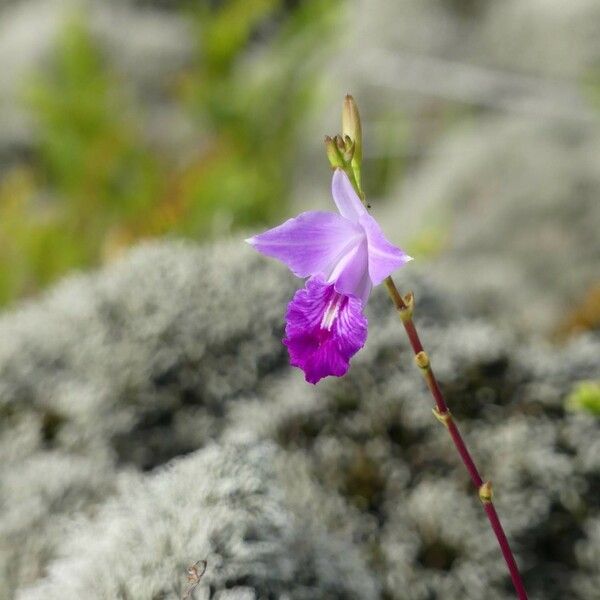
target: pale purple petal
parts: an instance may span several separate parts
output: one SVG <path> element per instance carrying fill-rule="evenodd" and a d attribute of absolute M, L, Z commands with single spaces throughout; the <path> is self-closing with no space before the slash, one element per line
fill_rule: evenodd
<path fill-rule="evenodd" d="M 301 278 L 318 275 L 328 277 L 338 262 L 359 243 L 364 236 L 364 232 L 361 227 L 334 213 L 313 211 L 303 213 L 270 230 L 246 240 L 264 255 L 278 259 L 288 266 L 295 275 Z"/>
<path fill-rule="evenodd" d="M 332 182 L 332 195 L 335 203 L 341 215 L 352 222 L 357 223 L 362 215 L 367 214 L 366 209 L 356 193 L 345 172 L 340 169 L 336 169 L 333 175 Z"/>
<path fill-rule="evenodd" d="M 327 280 L 330 283 L 334 283 L 336 291 L 342 294 L 349 295 L 359 298 L 362 302 L 364 307 L 367 303 L 372 287 L 368 269 L 369 265 L 368 245 L 366 235 L 361 242 L 350 252 L 348 252 L 338 264 Z"/>
<path fill-rule="evenodd" d="M 367 335 L 367 320 L 362 311 L 362 302 L 357 298 L 342 295 L 336 292 L 333 285 L 325 283 L 318 279 L 309 279 L 304 289 L 298 290 L 289 304 L 286 316 L 286 336 L 283 343 L 287 346 L 292 366 L 300 367 L 304 372 L 306 381 L 314 384 L 328 375 L 343 376 L 349 368 L 349 359 L 364 345 Z"/>
<path fill-rule="evenodd" d="M 404 265 L 413 259 L 402 250 L 392 245 L 385 237 L 379 225 L 371 215 L 365 213 L 360 219 L 360 223 L 366 233 L 368 244 L 368 270 L 371 281 L 374 286 L 379 284 L 396 269 Z"/>

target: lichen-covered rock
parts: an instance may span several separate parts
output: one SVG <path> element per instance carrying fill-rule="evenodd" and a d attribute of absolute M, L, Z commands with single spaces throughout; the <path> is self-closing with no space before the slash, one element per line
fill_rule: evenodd
<path fill-rule="evenodd" d="M 600 552 L 600 520 L 594 519 L 590 523 L 586 531 L 587 537 L 578 543 L 575 550 L 580 568 L 580 572 L 575 575 L 575 588 L 580 597 L 585 598 L 593 598 L 600 586 L 600 576 L 598 570 L 598 556 Z"/>
<path fill-rule="evenodd" d="M 62 531 L 63 517 L 87 510 L 111 494 L 120 468 L 150 469 L 177 455 L 188 453 L 219 436 L 225 425 L 228 403 L 257 390 L 263 377 L 286 364 L 280 339 L 281 317 L 292 282 L 283 270 L 263 262 L 239 242 L 201 251 L 185 244 L 157 245 L 139 249 L 100 275 L 74 277 L 53 289 L 41 301 L 0 317 L 0 553 L 0 597 L 8 597 L 18 584 L 25 584 L 37 578 L 53 555 Z M 248 269 L 257 276 L 248 278 Z"/>
<path fill-rule="evenodd" d="M 64 535 L 66 524 L 74 514 L 87 514 L 102 500 L 111 494 L 114 488 L 115 474 L 111 466 L 98 458 L 79 457 L 56 451 L 46 451 L 31 456 L 9 459 L 3 452 L 0 470 L 0 598 L 10 598 L 19 586 L 34 582 L 42 576 L 47 562 L 54 557 Z"/>
<path fill-rule="evenodd" d="M 431 403 L 384 289 L 376 289 L 368 306 L 369 338 L 346 377 L 311 386 L 287 362 L 281 338 L 285 305 L 298 285 L 281 267 L 258 256 L 238 240 L 200 248 L 187 244 L 162 243 L 143 246 L 99 273 L 67 280 L 40 299 L 0 318 L 0 451 L 1 457 L 0 572 L 8 598 L 20 587 L 22 598 L 82 593 L 91 563 L 109 565 L 98 590 L 109 598 L 115 580 L 148 598 L 162 590 L 167 598 L 181 593 L 186 566 L 212 552 L 217 538 L 227 550 L 235 532 L 253 521 L 242 506 L 237 514 L 221 492 L 211 505 L 209 488 L 231 487 L 265 508 L 257 517 L 269 533 L 267 553 L 247 563 L 249 579 L 230 577 L 218 561 L 204 583 L 214 585 L 211 598 L 261 598 L 270 590 L 282 597 L 307 598 L 315 591 L 298 574 L 305 569 L 317 590 L 348 589 L 358 585 L 350 574 L 356 571 L 367 586 L 358 597 L 381 594 L 394 600 L 418 600 L 435 597 L 510 599 L 510 585 L 496 544 L 469 481 L 443 429 L 431 416 Z M 494 481 L 498 509 L 513 543 L 532 598 L 593 600 L 593 573 L 589 557 L 598 549 L 595 524 L 600 516 L 600 501 L 594 492 L 600 473 L 598 420 L 565 412 L 564 399 L 577 382 L 595 377 L 600 341 L 597 335 L 580 336 L 562 349 L 515 337 L 512 331 L 463 313 L 464 298 L 421 277 L 411 265 L 398 278 L 403 289 L 414 288 L 417 300 L 415 318 L 449 403 L 485 476 Z M 155 467 L 190 451 L 195 455 L 155 474 Z M 218 530 L 219 505 L 237 525 Z M 264 565 L 272 563 L 289 577 L 272 581 Z M 186 520 L 185 511 L 198 515 L 193 505 L 212 518 Z M 262 493 L 246 485 L 255 478 Z M 239 555 L 231 554 L 231 564 L 239 565 Z"/>
<path fill-rule="evenodd" d="M 93 521 L 75 525 L 63 549 L 64 557 L 50 566 L 48 576 L 34 588 L 22 591 L 16 598 L 75 600 L 82 598 L 109 600 L 117 597 L 143 599 L 179 599 L 185 593 L 185 568 L 199 560 L 207 560 L 207 568 L 199 583 L 196 597 L 236 600 L 276 597 L 301 600 L 324 599 L 374 599 L 378 597 L 376 584 L 349 535 L 326 528 L 335 504 L 315 491 L 301 460 L 287 457 L 270 444 L 252 447 L 211 446 L 142 480 L 135 478 L 123 484 L 117 496 L 106 504 Z M 345 512 L 339 504 L 334 508 L 339 522 Z"/>
<path fill-rule="evenodd" d="M 223 427 L 227 403 L 259 387 L 264 376 L 286 365 L 285 350 L 279 341 L 285 304 L 294 287 L 284 270 L 257 257 L 243 243 L 238 241 L 200 250 L 184 244 L 144 246 L 99 276 L 72 278 L 49 293 L 41 302 L 27 306 L 0 319 L 0 408 L 7 416 L 0 425 L 0 432 L 21 428 L 28 430 L 25 452 L 58 448 L 87 456 L 112 453 L 118 460 L 147 470 L 175 456 L 198 448 L 209 439 L 217 437 Z"/>

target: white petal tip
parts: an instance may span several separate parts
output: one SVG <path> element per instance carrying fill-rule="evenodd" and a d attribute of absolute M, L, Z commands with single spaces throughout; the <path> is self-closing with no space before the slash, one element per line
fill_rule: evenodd
<path fill-rule="evenodd" d="M 404 261 L 405 259 L 405 264 L 413 260 L 414 260 L 414 258 L 408 255 L 406 255 Z"/>
<path fill-rule="evenodd" d="M 254 237 L 246 238 L 244 241 L 250 245 L 253 246 L 255 245 L 255 237 L 253 236 Z"/>

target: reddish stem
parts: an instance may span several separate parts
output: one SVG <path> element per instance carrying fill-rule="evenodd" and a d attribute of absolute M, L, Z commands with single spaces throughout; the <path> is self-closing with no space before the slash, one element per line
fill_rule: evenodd
<path fill-rule="evenodd" d="M 398 291 L 392 279 L 388 277 L 385 281 L 386 287 L 400 315 L 411 346 L 413 350 L 419 366 L 423 372 L 427 384 L 436 404 L 436 417 L 445 425 L 474 485 L 479 492 L 483 507 L 496 537 L 506 563 L 519 600 L 527 600 L 527 596 L 520 573 L 498 515 L 491 499 L 491 487 L 483 481 L 455 422 L 449 410 L 429 362 L 412 319 L 412 298 L 405 300 Z M 486 484 L 490 489 L 483 490 Z"/>
<path fill-rule="evenodd" d="M 484 508 L 505 560 L 519 600 L 527 600 L 527 596 L 520 573 L 504 531 L 492 501 L 492 490 L 490 482 L 484 483 L 448 408 L 436 378 L 430 365 L 429 359 L 423 348 L 419 336 L 412 320 L 413 299 L 411 294 L 404 299 L 398 291 L 391 277 L 387 277 L 384 283 L 395 306 L 400 315 L 417 363 L 421 369 L 436 405 L 435 415 L 447 428 L 454 444 L 478 492 Z M 353 170 L 348 163 L 344 169 L 358 195 L 364 203 L 364 195 Z M 356 113 L 356 119 L 360 119 L 355 106 Z M 332 163 L 332 167 L 337 168 L 337 165 Z"/>

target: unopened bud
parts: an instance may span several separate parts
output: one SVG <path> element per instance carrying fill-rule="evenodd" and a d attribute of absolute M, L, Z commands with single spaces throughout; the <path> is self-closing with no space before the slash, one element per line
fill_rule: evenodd
<path fill-rule="evenodd" d="M 351 95 L 346 95 L 343 106 L 342 115 L 342 130 L 344 137 L 348 136 L 354 143 L 354 150 L 353 161 L 359 166 L 362 159 L 362 131 L 360 117 L 357 105 L 354 99 Z"/>
<path fill-rule="evenodd" d="M 354 155 L 355 147 L 354 141 L 348 136 L 344 136 L 344 145 L 343 158 L 346 163 L 350 163 Z"/>
<path fill-rule="evenodd" d="M 343 168 L 344 166 L 343 158 L 337 146 L 335 141 L 329 136 L 325 136 L 325 140 L 326 152 L 329 162 L 332 168 Z"/>

